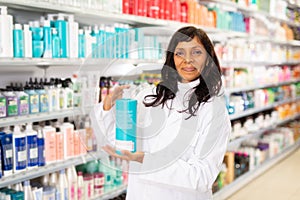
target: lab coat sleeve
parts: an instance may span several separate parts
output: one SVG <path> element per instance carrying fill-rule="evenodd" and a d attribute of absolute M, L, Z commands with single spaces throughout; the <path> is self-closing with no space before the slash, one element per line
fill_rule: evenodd
<path fill-rule="evenodd" d="M 191 190 L 201 192 L 206 192 L 210 190 L 220 170 L 227 147 L 229 136 L 231 131 L 230 120 L 225 107 L 223 111 L 210 115 L 206 113 L 201 119 L 200 127 L 197 132 L 198 136 L 195 142 L 190 147 L 191 152 L 187 155 L 184 155 L 170 165 L 152 173 L 141 175 L 141 180 L 150 183 L 159 184 L 163 187 L 171 187 L 178 190 Z M 144 156 L 144 162 L 147 162 L 147 159 L 151 159 L 151 155 L 149 154 Z M 205 111 L 209 112 L 209 108 Z M 204 126 L 206 128 L 200 128 Z"/>
<path fill-rule="evenodd" d="M 89 115 L 90 115 L 91 122 L 96 138 L 98 146 L 100 145 L 101 146 L 107 144 L 114 146 L 115 142 L 115 110 L 113 106 L 109 111 L 104 111 L 103 108 L 103 103 L 101 102 L 93 107 L 93 108 Z"/>

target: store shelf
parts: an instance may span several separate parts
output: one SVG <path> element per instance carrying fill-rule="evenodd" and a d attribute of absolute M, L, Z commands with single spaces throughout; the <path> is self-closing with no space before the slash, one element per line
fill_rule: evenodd
<path fill-rule="evenodd" d="M 27 180 L 35 178 L 54 172 L 67 168 L 73 165 L 77 165 L 90 161 L 103 158 L 104 154 L 102 152 L 98 151 L 99 152 L 91 152 L 85 155 L 72 158 L 65 160 L 52 163 L 42 167 L 39 167 L 15 174 L 8 176 L 2 177 L 0 180 L 0 188 L 2 188 L 9 185 L 18 183 Z"/>
<path fill-rule="evenodd" d="M 238 4 L 231 1 L 221 0 L 202 0 L 199 2 L 207 4 L 210 3 L 214 3 L 218 5 L 220 7 L 226 10 L 237 11 L 239 11 L 243 13 L 254 17 L 259 16 L 264 17 L 281 22 L 283 22 L 291 26 L 300 26 L 300 24 L 299 23 L 291 22 L 290 20 L 277 17 L 277 16 L 270 15 L 268 12 L 254 9 L 239 5 Z"/>
<path fill-rule="evenodd" d="M 83 109 L 82 108 L 78 108 L 69 110 L 66 110 L 54 112 L 47 112 L 43 113 L 31 114 L 23 116 L 19 116 L 2 118 L 0 120 L 0 127 L 2 127 L 14 125 L 19 124 L 30 123 L 35 122 L 48 120 L 62 118 L 66 117 L 71 116 L 81 115 L 88 114 L 91 108 L 92 107 L 87 107 Z"/>
<path fill-rule="evenodd" d="M 271 109 L 280 105 L 283 104 L 289 103 L 300 100 L 300 97 L 296 97 L 296 98 L 289 99 L 274 103 L 274 104 L 269 105 L 259 108 L 257 108 L 249 109 L 240 113 L 235 114 L 231 115 L 230 116 L 230 120 L 234 120 L 244 117 L 260 112 Z"/>
<path fill-rule="evenodd" d="M 93 25 L 105 22 L 106 23 L 116 23 L 114 22 L 126 23 L 137 26 L 166 26 L 168 22 L 161 20 L 157 20 L 152 18 L 144 17 L 139 17 L 132 15 L 127 15 L 125 14 L 108 12 L 103 10 L 99 10 L 91 8 L 77 7 L 65 4 L 58 3 L 57 4 L 46 2 L 27 0 L 28 1 L 18 0 L 0 0 L 0 3 L 7 6 L 11 8 L 41 12 L 53 12 L 73 13 L 75 16 L 75 20 L 83 24 L 89 25 Z"/>
<path fill-rule="evenodd" d="M 296 149 L 300 147 L 300 141 L 297 141 L 295 144 L 285 149 L 280 153 L 272 158 L 266 161 L 255 169 L 246 173 L 235 180 L 231 183 L 220 190 L 213 195 L 214 199 L 215 200 L 222 200 L 226 199 L 237 191 L 242 188 L 248 183 L 253 180 L 261 174 L 286 157 L 296 150 Z"/>
<path fill-rule="evenodd" d="M 300 62 L 298 61 L 294 61 L 278 62 L 260 61 L 253 61 L 233 60 L 228 61 L 222 60 L 220 60 L 220 65 L 223 67 L 252 67 L 269 66 L 281 66 L 286 65 L 291 66 L 300 64 Z"/>
<path fill-rule="evenodd" d="M 287 118 L 283 120 L 278 121 L 278 122 L 267 127 L 261 129 L 252 133 L 249 133 L 246 135 L 236 138 L 229 142 L 228 146 L 228 150 L 234 149 L 235 148 L 239 146 L 242 142 L 252 138 L 254 138 L 261 135 L 262 134 L 277 127 L 278 126 L 285 124 L 296 119 L 300 117 L 300 114 L 298 114 L 293 117 Z"/>
<path fill-rule="evenodd" d="M 257 85 L 244 87 L 231 88 L 227 88 L 226 91 L 227 94 L 235 93 L 245 91 L 249 91 L 258 89 L 274 87 L 278 87 L 278 86 L 294 84 L 295 83 L 300 82 L 300 79 L 295 79 L 297 80 L 286 81 L 277 83 L 261 85 Z"/>
<path fill-rule="evenodd" d="M 105 194 L 99 197 L 95 198 L 92 199 L 96 200 L 108 200 L 116 197 L 122 194 L 122 193 L 126 192 L 127 189 L 127 185 L 125 185 L 121 186 L 121 187 L 105 193 Z"/>

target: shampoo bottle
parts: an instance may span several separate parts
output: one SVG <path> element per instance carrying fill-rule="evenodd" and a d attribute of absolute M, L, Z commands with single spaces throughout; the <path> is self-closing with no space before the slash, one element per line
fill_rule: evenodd
<path fill-rule="evenodd" d="M 44 49 L 43 58 L 52 58 L 52 35 L 51 31 L 50 22 L 49 20 L 44 20 L 43 32 L 44 38 L 43 37 L 44 41 Z"/>
<path fill-rule="evenodd" d="M 33 168 L 38 166 L 38 143 L 37 132 L 32 128 L 32 124 L 28 123 L 30 124 L 27 124 L 25 132 L 27 140 L 27 165 L 28 169 Z"/>
<path fill-rule="evenodd" d="M 7 7 L 5 6 L 0 6 L 1 11 L 0 20 L 0 57 L 11 58 L 13 57 L 13 18 L 12 16 L 7 14 Z"/>
<path fill-rule="evenodd" d="M 74 21 L 74 15 L 68 15 L 69 34 L 69 38 L 70 44 L 69 42 L 70 48 L 70 58 L 77 58 L 78 56 L 78 33 L 79 27 L 78 23 Z"/>
<path fill-rule="evenodd" d="M 25 133 L 21 131 L 19 126 L 17 124 L 14 128 L 13 135 L 13 141 L 14 155 L 13 153 L 14 160 L 14 164 L 13 169 L 15 174 L 16 173 L 21 172 L 26 170 L 27 162 L 27 154 L 26 141 L 26 137 Z"/>
<path fill-rule="evenodd" d="M 45 140 L 43 136 L 42 129 L 39 128 L 37 131 L 37 136 L 38 152 L 38 166 L 44 166 L 45 164 Z"/>
<path fill-rule="evenodd" d="M 55 28 L 56 28 L 58 32 L 58 36 L 60 40 L 60 46 L 61 58 L 69 58 L 69 26 L 67 21 L 65 21 L 64 16 L 64 14 L 60 13 L 59 12 L 57 20 L 54 22 Z"/>
<path fill-rule="evenodd" d="M 136 127 L 137 105 L 137 101 L 132 99 L 120 99 L 116 101 L 116 149 L 119 150 L 127 150 L 133 152 L 137 151 L 136 150 Z"/>
<path fill-rule="evenodd" d="M 17 58 L 23 58 L 24 56 L 24 36 L 21 24 L 15 24 L 13 32 L 13 37 L 14 57 Z"/>
<path fill-rule="evenodd" d="M 28 24 L 24 24 L 24 57 L 27 58 L 32 58 L 32 31 L 31 31 L 29 26 Z"/>
<path fill-rule="evenodd" d="M 56 161 L 56 130 L 54 127 L 50 126 L 50 121 L 46 121 L 45 125 L 43 128 L 43 133 L 45 140 L 45 159 L 47 164 L 52 162 Z"/>
<path fill-rule="evenodd" d="M 0 139 L 2 155 L 2 165 L 3 175 L 6 176 L 11 175 L 13 172 L 13 138 L 12 131 L 8 128 L 10 127 L 6 127 L 0 135 Z"/>

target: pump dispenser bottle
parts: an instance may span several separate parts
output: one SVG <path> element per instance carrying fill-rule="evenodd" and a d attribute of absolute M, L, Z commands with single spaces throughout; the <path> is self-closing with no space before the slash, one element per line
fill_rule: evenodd
<path fill-rule="evenodd" d="M 11 58 L 13 57 L 13 17 L 7 13 L 7 7 L 5 6 L 0 6 L 1 11 L 0 20 L 0 57 Z"/>
<path fill-rule="evenodd" d="M 14 160 L 14 164 L 13 169 L 14 173 L 22 172 L 22 171 L 26 170 L 27 160 L 26 141 L 26 137 L 25 133 L 21 131 L 20 127 L 17 124 L 14 128 L 13 133 L 13 140 L 14 156 L 13 154 Z"/>

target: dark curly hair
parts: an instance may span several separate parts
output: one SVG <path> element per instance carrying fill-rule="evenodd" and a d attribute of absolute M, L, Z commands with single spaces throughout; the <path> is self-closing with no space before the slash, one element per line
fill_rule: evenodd
<path fill-rule="evenodd" d="M 175 66 L 174 59 L 174 53 L 175 49 L 179 42 L 190 42 L 195 36 L 202 44 L 207 52 L 207 57 L 206 64 L 199 77 L 200 83 L 192 89 L 194 90 L 189 99 L 188 108 L 181 112 L 188 112 L 190 115 L 190 117 L 195 115 L 201 104 L 206 102 L 212 97 L 218 95 L 222 86 L 221 75 L 221 68 L 212 43 L 205 32 L 203 30 L 196 28 L 192 26 L 188 26 L 182 28 L 175 32 L 170 41 L 166 54 L 166 60 L 163 67 L 161 71 L 161 75 L 162 79 L 160 83 L 156 86 L 156 94 L 150 95 L 145 96 L 143 104 L 147 107 L 153 106 L 155 107 L 160 105 L 165 106 L 168 99 L 174 99 L 175 95 L 178 90 L 178 81 L 181 81 L 181 78 L 178 73 Z"/>

